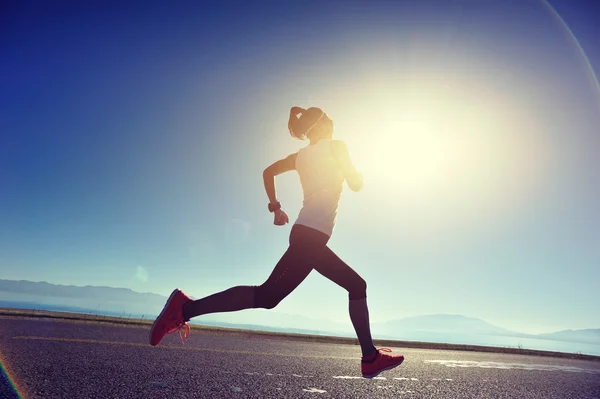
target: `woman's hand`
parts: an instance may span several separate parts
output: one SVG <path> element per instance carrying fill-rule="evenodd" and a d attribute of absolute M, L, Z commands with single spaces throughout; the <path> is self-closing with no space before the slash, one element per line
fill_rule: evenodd
<path fill-rule="evenodd" d="M 274 224 L 278 226 L 282 226 L 288 223 L 289 222 L 289 218 L 287 214 L 281 209 L 280 209 L 274 212 Z"/>

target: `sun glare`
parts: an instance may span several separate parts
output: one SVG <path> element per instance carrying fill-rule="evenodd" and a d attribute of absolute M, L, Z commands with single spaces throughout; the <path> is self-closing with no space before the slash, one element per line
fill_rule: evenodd
<path fill-rule="evenodd" d="M 530 144 L 539 138 L 538 127 L 514 109 L 508 110 L 501 99 L 481 96 L 481 88 L 465 86 L 451 89 L 443 86 L 437 89 L 425 79 L 421 83 L 413 81 L 411 88 L 394 97 L 383 91 L 372 95 L 382 100 L 372 102 L 366 111 L 376 122 L 359 129 L 369 129 L 370 134 L 358 134 L 352 137 L 353 153 L 368 185 L 379 195 L 379 199 L 389 203 L 409 205 L 406 211 L 419 218 L 428 215 L 443 223 L 452 218 L 459 218 L 464 222 L 467 216 L 479 218 L 485 213 L 513 210 L 525 202 L 530 191 L 541 178 L 538 172 L 543 169 L 535 166 L 543 161 L 543 142 L 535 142 L 535 148 Z"/>

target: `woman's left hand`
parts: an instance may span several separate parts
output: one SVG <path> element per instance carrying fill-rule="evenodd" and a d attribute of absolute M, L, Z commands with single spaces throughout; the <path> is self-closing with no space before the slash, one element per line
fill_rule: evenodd
<path fill-rule="evenodd" d="M 282 226 L 288 223 L 289 222 L 289 218 L 287 214 L 281 209 L 280 209 L 274 212 L 274 224 L 278 226 Z"/>

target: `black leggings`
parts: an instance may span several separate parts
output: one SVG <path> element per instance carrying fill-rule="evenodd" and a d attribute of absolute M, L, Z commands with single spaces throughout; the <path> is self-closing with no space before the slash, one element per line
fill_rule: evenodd
<path fill-rule="evenodd" d="M 348 291 L 350 300 L 366 298 L 366 282 L 350 267 L 337 256 L 327 245 L 329 236 L 317 230 L 301 225 L 296 224 L 292 228 L 289 241 L 289 247 L 275 267 L 268 279 L 261 286 L 254 286 L 254 308 L 261 308 L 272 309 L 298 286 L 310 273 L 314 269 L 322 275 Z"/>

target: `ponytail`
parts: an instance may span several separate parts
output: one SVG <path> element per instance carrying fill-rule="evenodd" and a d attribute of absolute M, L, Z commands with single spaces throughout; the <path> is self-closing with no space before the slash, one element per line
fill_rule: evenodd
<path fill-rule="evenodd" d="M 300 132 L 300 120 L 298 117 L 298 115 L 306 111 L 306 110 L 300 107 L 295 106 L 291 108 L 290 113 L 288 124 L 288 128 L 291 136 L 299 139 L 304 140 L 306 136 Z"/>

